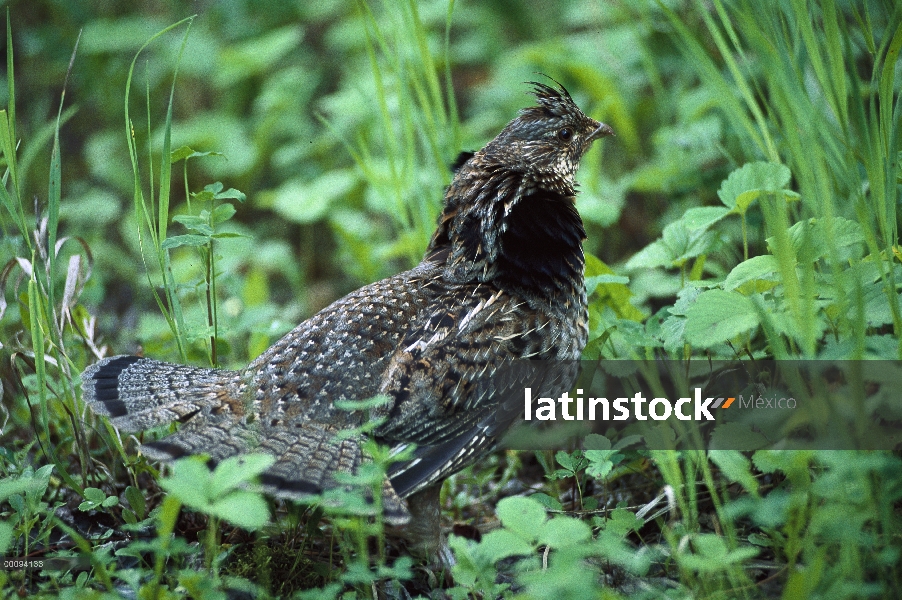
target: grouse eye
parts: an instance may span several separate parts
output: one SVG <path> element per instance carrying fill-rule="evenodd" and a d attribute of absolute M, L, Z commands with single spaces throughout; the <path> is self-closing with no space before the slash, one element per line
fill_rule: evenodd
<path fill-rule="evenodd" d="M 565 141 L 569 141 L 572 137 L 572 133 L 571 129 L 565 127 L 558 130 L 558 136 L 561 140 Z"/>

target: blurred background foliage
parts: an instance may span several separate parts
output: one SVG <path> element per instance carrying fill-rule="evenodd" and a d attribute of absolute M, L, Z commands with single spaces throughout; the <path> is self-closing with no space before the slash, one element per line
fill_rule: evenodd
<path fill-rule="evenodd" d="M 450 20 L 445 0 L 368 6 L 346 1 L 267 3 L 234 0 L 212 2 L 85 3 L 32 0 L 10 3 L 17 77 L 18 131 L 28 160 L 24 186 L 41 205 L 49 168 L 51 129 L 72 51 L 81 34 L 66 92 L 66 120 L 61 130 L 63 196 L 60 233 L 83 237 L 97 261 L 81 302 L 98 307 L 99 329 L 115 352 L 134 352 L 136 339 L 150 354 L 172 353 L 171 337 L 146 285 L 130 202 L 132 183 L 123 119 L 123 98 L 129 63 L 142 44 L 163 27 L 196 13 L 178 71 L 171 146 L 222 154 L 190 161 L 188 176 L 192 193 L 215 180 L 245 192 L 248 198 L 228 225 L 246 236 L 219 242 L 223 365 L 242 365 L 293 324 L 356 287 L 415 264 L 428 241 L 456 153 L 480 148 L 530 101 L 525 83 L 547 73 L 567 86 L 586 114 L 612 124 L 618 136 L 591 151 L 579 175 L 582 191 L 579 207 L 588 227 L 587 250 L 616 265 L 658 236 L 663 226 L 687 207 L 711 203 L 718 183 L 737 163 L 734 132 L 713 107 L 712 94 L 677 57 L 660 7 L 589 1 L 456 3 Z M 157 156 L 168 90 L 184 31 L 176 30 L 160 38 L 139 57 L 132 94 L 132 115 L 140 148 L 148 143 L 145 101 L 149 90 L 152 153 Z M 190 247 L 173 252 L 173 268 L 187 295 L 200 279 L 198 254 Z M 7 229 L 0 249 L 4 257 L 17 255 L 15 232 Z M 422 104 L 405 106 L 402 86 L 415 86 Z M 398 31 L 401 36 L 426 32 L 418 44 L 393 45 Z M 183 187 L 173 184 L 174 211 L 185 211 Z M 4 338 L 17 318 L 10 314 L 0 326 Z M 677 284 L 672 276 L 656 282 L 675 292 Z M 188 320 L 203 324 L 200 308 Z"/>

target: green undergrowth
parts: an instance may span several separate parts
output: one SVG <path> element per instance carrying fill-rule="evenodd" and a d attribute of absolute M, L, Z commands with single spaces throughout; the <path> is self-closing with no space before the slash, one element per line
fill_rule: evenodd
<path fill-rule="evenodd" d="M 902 253 L 899 248 L 902 9 L 890 2 L 699 2 L 563 3 L 561 10 L 411 1 L 398 5 L 330 2 L 290 9 L 272 1 L 252 20 L 216 7 L 203 14 L 95 14 L 61 59 L 63 75 L 41 88 L 38 61 L 52 48 L 48 31 L 23 17 L 24 42 L 15 42 L 20 6 L 7 14 L 5 110 L 0 111 L 0 360 L 0 556 L 63 560 L 52 568 L 0 569 L 0 597 L 582 598 L 891 598 L 902 585 L 900 522 L 902 468 L 898 452 L 851 450 L 648 450 L 648 438 L 587 437 L 582 447 L 525 453 L 499 452 L 446 481 L 441 498 L 454 564 L 444 573 L 421 567 L 381 516 L 379 489 L 394 456 L 367 442 L 368 461 L 344 488 L 302 505 L 272 501 L 255 482 L 271 459 L 256 454 L 224 461 L 212 469 L 195 456 L 162 471 L 136 452 L 136 442 L 85 411 L 78 373 L 102 356 L 139 350 L 160 359 L 227 367 L 242 367 L 302 318 L 351 289 L 416 263 L 428 241 L 456 153 L 481 146 L 528 101 L 523 83 L 544 72 L 564 82 L 582 108 L 617 131 L 584 160 L 578 205 L 585 221 L 591 336 L 583 358 L 593 360 L 900 360 Z M 863 386 L 848 403 L 860 420 L 899 418 L 894 390 Z M 60 20 L 75 19 L 67 7 L 44 8 Z M 125 100 L 86 106 L 91 94 Z M 637 378 L 655 390 L 652 371 L 638 369 Z M 141 435 L 151 440 L 171 430 L 162 428 Z"/>

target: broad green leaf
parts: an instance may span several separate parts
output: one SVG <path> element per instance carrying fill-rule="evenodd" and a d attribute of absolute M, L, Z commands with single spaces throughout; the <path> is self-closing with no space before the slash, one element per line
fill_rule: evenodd
<path fill-rule="evenodd" d="M 234 188 L 230 188 L 224 191 L 218 192 L 213 197 L 218 200 L 229 199 L 233 199 L 237 200 L 243 204 L 246 200 L 246 195 L 242 192 Z"/>
<path fill-rule="evenodd" d="M 726 449 L 722 450 L 710 450 L 708 453 L 709 458 L 721 471 L 730 481 L 738 483 L 748 492 L 756 496 L 758 495 L 758 483 L 751 471 L 751 461 L 735 449 Z"/>
<path fill-rule="evenodd" d="M 214 499 L 229 491 L 249 482 L 269 468 L 275 460 L 273 456 L 268 454 L 247 454 L 245 455 L 231 457 L 218 464 L 213 473 L 207 492 L 210 498 Z"/>
<path fill-rule="evenodd" d="M 732 211 L 741 214 L 745 212 L 752 201 L 762 194 L 766 193 L 781 192 L 790 180 L 791 174 L 788 168 L 781 164 L 765 162 L 755 162 L 746 164 L 732 172 L 722 184 L 718 192 L 718 196 L 723 204 Z"/>
<path fill-rule="evenodd" d="M 610 439 L 600 434 L 593 433 L 585 436 L 583 440 L 583 448 L 587 451 L 585 455 L 589 458 L 588 453 L 589 450 L 609 450 L 612 446 Z"/>
<path fill-rule="evenodd" d="M 625 269 L 629 271 L 633 271 L 663 267 L 671 267 L 673 260 L 673 255 L 669 248 L 660 240 L 653 242 L 632 256 L 626 264 Z"/>
<path fill-rule="evenodd" d="M 784 199 L 787 202 L 800 200 L 800 195 L 790 190 L 760 190 L 756 189 L 747 191 L 741 194 L 736 197 L 736 206 L 734 211 L 739 214 L 745 213 L 753 201 L 764 195 L 773 194 Z"/>
<path fill-rule="evenodd" d="M 476 550 L 487 563 L 492 564 L 509 557 L 516 556 L 528 555 L 532 553 L 534 549 L 524 538 L 506 529 L 499 529 L 486 534 L 479 543 Z"/>
<path fill-rule="evenodd" d="M 240 527 L 247 529 L 257 529 L 268 523 L 270 517 L 268 505 L 262 494 L 245 491 L 234 491 L 223 498 L 214 501 L 206 512 Z"/>
<path fill-rule="evenodd" d="M 691 544 L 697 553 L 680 552 L 676 554 L 676 558 L 682 566 L 701 573 L 709 573 L 720 572 L 728 565 L 742 562 L 751 559 L 759 553 L 759 549 L 746 546 L 729 551 L 725 539 L 715 534 L 697 534 L 692 537 Z"/>
<path fill-rule="evenodd" d="M 558 549 L 587 542 L 591 537 L 591 530 L 589 525 L 575 518 L 564 516 L 557 516 L 545 522 L 540 531 L 538 539 L 539 543 L 548 545 L 554 549 Z"/>
<path fill-rule="evenodd" d="M 349 194 L 358 181 L 358 174 L 352 169 L 330 171 L 310 182 L 297 179 L 293 179 L 276 190 L 263 195 L 270 198 L 274 209 L 285 218 L 297 223 L 312 223 L 326 216 L 332 202 Z"/>
<path fill-rule="evenodd" d="M 780 450 L 760 450 L 753 453 L 752 460 L 756 468 L 763 473 L 773 473 L 779 470 L 788 473 L 803 471 L 807 470 L 813 458 L 815 451 L 811 450 L 786 451 Z"/>
<path fill-rule="evenodd" d="M 748 425 L 734 422 L 728 422 L 716 426 L 711 434 L 710 445 L 711 449 L 724 450 L 728 449 L 733 450 L 750 451 L 757 450 L 770 445 L 770 441 L 760 433 L 752 430 Z"/>
<path fill-rule="evenodd" d="M 201 216 L 189 215 L 180 215 L 173 217 L 173 221 L 178 222 L 185 226 L 189 230 L 194 231 L 201 235 L 206 236 L 212 235 L 215 232 L 208 222 L 209 213 L 207 211 L 203 211 Z"/>
<path fill-rule="evenodd" d="M 557 462 L 565 469 L 572 472 L 576 470 L 578 461 L 573 458 L 570 454 L 564 451 L 558 451 L 555 456 Z"/>
<path fill-rule="evenodd" d="M 4 521 L 0 521 L 0 554 L 4 554 L 11 545 L 13 537 L 14 529 L 13 525 Z"/>
<path fill-rule="evenodd" d="M 183 146 L 171 152 L 170 157 L 170 162 L 173 164 L 181 160 L 195 158 L 210 156 L 223 156 L 223 154 L 219 152 L 199 152 L 194 150 L 188 146 Z"/>
<path fill-rule="evenodd" d="M 660 450 L 668 450 L 675 449 L 676 439 L 676 433 L 665 421 L 648 427 L 643 430 L 645 443 L 648 448 Z"/>
<path fill-rule="evenodd" d="M 689 308 L 686 315 L 685 337 L 687 342 L 699 348 L 708 348 L 727 341 L 756 327 L 759 321 L 754 305 L 750 299 L 736 292 L 715 289 L 703 292 Z"/>
<path fill-rule="evenodd" d="M 192 198 L 197 201 L 205 204 L 210 202 L 215 198 L 215 193 L 211 191 L 205 190 L 194 193 L 190 193 Z"/>
<path fill-rule="evenodd" d="M 207 489 L 211 474 L 206 465 L 197 458 L 190 457 L 176 461 L 172 464 L 171 475 L 160 480 L 160 486 L 189 508 L 205 511 L 209 509 L 210 503 L 208 498 Z"/>
<path fill-rule="evenodd" d="M 667 250 L 671 262 L 669 266 L 678 267 L 684 265 L 688 260 L 709 252 L 712 248 L 716 238 L 711 232 L 704 229 L 689 228 L 682 219 L 669 224 L 664 228 L 661 241 Z"/>
<path fill-rule="evenodd" d="M 678 316 L 685 316 L 688 310 L 695 302 L 703 290 L 695 285 L 689 285 L 680 290 L 677 294 L 677 299 L 673 306 L 667 309 L 670 314 Z"/>
<path fill-rule="evenodd" d="M 602 261 L 591 254 L 586 254 L 586 283 L 587 295 L 595 294 L 592 303 L 596 307 L 602 305 L 611 308 L 618 317 L 639 322 L 644 320 L 646 315 L 629 301 L 633 295 L 631 289 L 625 284 L 629 282 L 628 278 L 616 275 L 612 269 Z"/>
<path fill-rule="evenodd" d="M 496 514 L 504 526 L 519 535 L 526 540 L 535 540 L 539 528 L 546 518 L 545 511 L 541 504 L 535 500 L 522 497 L 510 497 L 500 500 L 496 509 Z"/>
<path fill-rule="evenodd" d="M 211 240 L 209 236 L 193 234 L 187 234 L 170 237 L 164 240 L 161 246 L 164 249 L 170 249 L 183 246 L 189 246 L 194 247 L 206 245 Z"/>
<path fill-rule="evenodd" d="M 723 284 L 724 290 L 731 291 L 739 287 L 748 282 L 760 280 L 769 281 L 775 281 L 778 277 L 779 267 L 775 258 L 773 255 L 762 255 L 751 258 L 736 265 L 728 275 Z"/>
<path fill-rule="evenodd" d="M 719 221 L 724 217 L 730 214 L 730 210 L 724 207 L 713 206 L 711 207 L 697 207 L 688 209 L 680 220 L 685 224 L 686 228 L 690 230 L 707 229 L 712 225 Z"/>
<path fill-rule="evenodd" d="M 235 207 L 229 203 L 224 203 L 215 207 L 212 214 L 212 221 L 214 226 L 231 219 L 236 212 Z"/>
<path fill-rule="evenodd" d="M 842 249 L 863 245 L 865 239 L 861 225 L 857 222 L 840 217 L 834 217 L 832 221 L 832 227 L 828 228 L 824 219 L 812 218 L 794 223 L 787 232 L 800 261 L 813 262 L 827 256 L 829 248 Z M 769 236 L 766 240 L 769 248 L 773 251 L 774 243 L 774 238 Z M 840 259 L 846 258 L 849 252 L 840 252 Z"/>
<path fill-rule="evenodd" d="M 536 493 L 529 496 L 543 505 L 546 509 L 553 510 L 562 510 L 563 506 L 558 500 L 544 493 Z"/>
<path fill-rule="evenodd" d="M 619 508 L 613 510 L 605 522 L 605 530 L 614 533 L 619 536 L 625 536 L 632 531 L 636 530 L 644 524 L 644 520 L 636 516 L 636 514 L 626 509 Z"/>
<path fill-rule="evenodd" d="M 613 463 L 611 459 L 618 452 L 615 450 L 585 450 L 585 456 L 590 461 L 585 473 L 599 480 L 604 480 L 610 473 L 613 468 Z"/>
<path fill-rule="evenodd" d="M 586 276 L 585 283 L 587 295 L 591 295 L 600 284 L 620 284 L 625 285 L 629 283 L 629 277 L 610 274 L 603 274 L 595 276 L 587 277 Z"/>
<path fill-rule="evenodd" d="M 129 505 L 139 519 L 143 519 L 146 514 L 146 504 L 144 496 L 138 489 L 133 486 L 128 486 L 125 490 L 125 495 Z"/>
<path fill-rule="evenodd" d="M 100 504 L 105 500 L 106 496 L 104 492 L 97 488 L 89 487 L 84 489 L 84 493 L 83 494 L 85 499 L 95 504 Z"/>

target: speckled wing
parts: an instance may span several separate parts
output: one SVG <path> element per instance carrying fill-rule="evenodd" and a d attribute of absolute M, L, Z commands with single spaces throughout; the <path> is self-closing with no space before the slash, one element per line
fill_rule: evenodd
<path fill-rule="evenodd" d="M 557 355 L 556 341 L 546 334 L 552 319 L 540 311 L 533 310 L 524 300 L 485 283 L 450 289 L 411 329 L 392 358 L 386 371 L 380 391 L 395 400 L 388 419 L 376 432 L 380 438 L 399 447 L 412 443 L 417 445 L 413 461 L 393 466 L 390 476 L 396 491 L 405 498 L 471 463 L 490 449 L 512 420 L 511 396 L 522 398 L 524 379 L 536 373 L 516 368 L 528 358 L 551 358 Z"/>
<path fill-rule="evenodd" d="M 250 365 L 245 371 L 249 401 L 264 430 L 301 429 L 309 422 L 355 426 L 355 416 L 336 407 L 335 401 L 365 399 L 376 395 L 388 363 L 410 327 L 433 298 L 428 284 L 435 276 L 433 263 L 425 263 L 417 268 L 363 287 L 328 306 L 284 336 Z"/>

